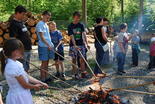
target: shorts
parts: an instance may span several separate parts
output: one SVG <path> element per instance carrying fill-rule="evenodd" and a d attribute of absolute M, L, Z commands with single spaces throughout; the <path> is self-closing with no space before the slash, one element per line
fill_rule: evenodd
<path fill-rule="evenodd" d="M 57 52 L 61 55 L 58 55 L 56 52 L 55 55 L 54 61 L 59 61 L 57 60 L 62 61 L 64 61 L 64 52 Z M 61 56 L 62 56 L 62 57 L 61 58 Z"/>
<path fill-rule="evenodd" d="M 83 57 L 86 57 L 86 49 L 85 46 L 78 46 L 81 49 L 79 51 L 75 49 L 72 45 L 69 50 L 69 56 L 71 56 L 72 58 L 82 57 L 81 54 L 83 55 Z M 80 54 L 81 51 L 81 54 Z M 79 52 L 80 51 L 80 52 Z"/>
<path fill-rule="evenodd" d="M 41 47 L 39 46 L 38 48 L 39 60 L 44 61 L 48 61 L 50 59 L 54 59 L 54 51 L 48 49 L 48 47 Z"/>

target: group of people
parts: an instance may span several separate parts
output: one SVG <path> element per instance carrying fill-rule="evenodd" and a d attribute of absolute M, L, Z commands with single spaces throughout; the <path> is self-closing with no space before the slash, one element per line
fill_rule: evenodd
<path fill-rule="evenodd" d="M 1 70 L 6 79 L 9 86 L 9 90 L 6 99 L 6 104 L 33 104 L 32 97 L 31 92 L 30 94 L 30 89 L 38 90 L 42 88 L 48 88 L 47 82 L 50 82 L 52 79 L 48 76 L 49 60 L 52 59 L 56 62 L 54 64 L 56 67 L 56 77 L 62 80 L 66 80 L 65 73 L 64 62 L 63 64 L 64 58 L 64 52 L 63 37 L 61 32 L 57 29 L 57 25 L 54 21 L 50 21 L 51 15 L 50 11 L 44 11 L 42 14 L 42 19 L 36 26 L 36 31 L 38 38 L 38 51 L 39 59 L 41 62 L 40 72 L 41 74 L 41 81 L 36 79 L 32 77 L 28 74 L 29 68 L 30 70 L 29 63 L 31 54 L 32 46 L 29 33 L 23 21 L 24 16 L 26 12 L 25 7 L 21 6 L 16 6 L 15 11 L 14 18 L 10 21 L 10 25 L 9 30 L 11 39 L 7 40 L 4 44 L 3 49 L 1 52 Z M 87 78 L 86 66 L 87 56 L 87 52 L 90 48 L 87 39 L 86 34 L 85 27 L 81 22 L 80 24 L 81 14 L 78 12 L 73 12 L 73 21 L 68 27 L 68 34 L 70 37 L 69 51 L 69 55 L 72 59 L 72 74 L 75 79 Z M 115 35 L 115 40 L 113 48 L 114 54 L 113 60 L 117 59 L 118 69 L 117 74 L 121 75 L 125 73 L 124 69 L 125 59 L 128 47 L 128 43 L 131 39 L 132 45 L 132 54 L 133 66 L 138 66 L 138 55 L 140 51 L 140 44 L 139 46 L 140 38 L 136 29 L 133 35 L 127 33 L 127 25 L 128 24 L 124 23 L 120 25 L 120 31 L 116 37 Z M 93 72 L 97 77 L 99 73 L 100 74 L 104 74 L 100 67 L 102 65 L 102 61 L 105 55 L 109 56 L 108 41 L 109 43 L 107 32 L 107 26 L 109 23 L 108 19 L 100 17 L 96 19 L 96 24 L 94 28 L 94 34 L 96 53 L 96 58 L 97 62 L 93 71 Z M 148 66 L 149 69 L 155 67 L 155 35 L 154 33 L 151 40 L 150 53 L 150 62 Z"/>

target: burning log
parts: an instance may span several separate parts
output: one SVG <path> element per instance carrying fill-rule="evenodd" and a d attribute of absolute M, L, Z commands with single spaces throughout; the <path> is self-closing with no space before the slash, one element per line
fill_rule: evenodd
<path fill-rule="evenodd" d="M 79 95 L 78 100 L 76 103 L 77 104 L 121 104 L 121 98 L 120 100 L 119 96 L 110 94 L 110 91 L 112 90 L 104 90 L 101 88 L 98 90 L 93 90 L 90 86 L 90 90 L 86 91 Z"/>

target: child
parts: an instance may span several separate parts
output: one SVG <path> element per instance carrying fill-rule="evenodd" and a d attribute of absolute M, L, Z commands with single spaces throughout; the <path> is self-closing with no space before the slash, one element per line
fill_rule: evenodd
<path fill-rule="evenodd" d="M 138 66 L 138 55 L 140 52 L 140 47 L 139 43 L 140 41 L 140 37 L 138 35 L 139 31 L 138 33 L 138 30 L 134 30 L 136 31 L 134 32 L 131 40 L 132 44 L 132 63 L 133 61 L 132 65 L 133 67 Z"/>
<path fill-rule="evenodd" d="M 72 58 L 72 63 L 76 64 L 77 62 L 77 58 L 80 57 L 80 67 L 81 75 L 84 79 L 86 76 L 84 73 L 86 72 L 85 63 L 85 62 L 82 56 L 86 57 L 84 56 L 86 56 L 86 51 L 85 47 L 88 47 L 88 45 L 85 40 L 86 40 L 85 37 L 85 32 L 84 34 L 85 30 L 84 25 L 80 23 L 81 14 L 78 12 L 74 12 L 73 15 L 73 21 L 68 27 L 68 35 L 69 35 L 71 39 L 70 41 L 70 45 L 69 56 L 73 57 Z M 74 65 L 73 66 L 73 72 L 75 79 L 79 79 L 81 78 L 78 73 L 78 71 Z"/>
<path fill-rule="evenodd" d="M 57 30 L 56 24 L 53 20 L 52 22 L 49 22 L 49 26 L 51 39 L 53 44 L 54 44 L 55 49 L 57 53 L 55 53 L 55 59 L 54 57 L 56 69 L 57 70 L 56 77 L 60 77 L 61 79 L 65 80 L 64 65 L 63 60 L 64 62 L 64 57 L 63 59 L 64 55 L 64 51 L 63 40 L 62 42 L 63 38 L 62 33 L 61 32 Z M 59 69 L 61 66 L 61 70 Z"/>
<path fill-rule="evenodd" d="M 42 81 L 47 83 L 48 82 L 52 80 L 53 79 L 48 78 L 48 72 L 47 74 L 48 69 L 49 59 L 54 59 L 54 52 L 52 50 L 54 46 L 51 40 L 49 29 L 48 24 L 47 26 L 47 22 L 50 20 L 51 16 L 51 13 L 47 11 L 44 11 L 42 15 L 43 17 L 41 21 L 36 25 L 36 29 L 38 37 L 39 42 L 38 43 L 38 50 L 39 58 L 42 62 L 41 64 L 41 68 L 42 70 L 40 71 L 41 75 L 41 79 Z M 46 72 L 44 71 L 45 69 L 46 71 Z"/>
<path fill-rule="evenodd" d="M 16 60 L 18 59 L 22 57 L 23 57 L 24 49 L 24 47 L 21 41 L 13 38 L 5 42 L 3 47 L 3 51 L 1 51 L 1 70 L 4 75 L 9 86 L 9 89 L 8 94 L 6 98 L 6 104 L 33 104 L 32 97 L 31 92 L 30 94 L 30 89 L 33 89 L 38 90 L 42 87 L 48 88 L 48 85 L 28 75 L 24 70 L 22 63 Z"/>
<path fill-rule="evenodd" d="M 153 34 L 152 35 L 150 49 L 150 61 L 148 67 L 148 69 L 155 68 L 155 33 Z"/>
<path fill-rule="evenodd" d="M 124 74 L 125 73 L 126 73 L 124 70 L 125 59 L 128 47 L 128 42 L 130 38 L 129 37 L 127 33 L 126 34 L 127 29 L 127 25 L 128 24 L 124 23 L 120 25 L 120 33 L 118 35 L 117 40 L 117 44 L 119 45 L 116 45 L 117 59 L 118 66 L 118 70 L 117 74 L 120 75 Z"/>

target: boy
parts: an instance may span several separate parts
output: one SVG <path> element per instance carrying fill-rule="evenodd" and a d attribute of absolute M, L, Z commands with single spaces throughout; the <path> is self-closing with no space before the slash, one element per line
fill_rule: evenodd
<path fill-rule="evenodd" d="M 139 46 L 140 41 L 140 37 L 137 35 L 139 34 L 138 30 L 135 30 L 135 31 L 131 39 L 132 45 L 132 66 L 134 67 L 138 66 L 138 55 L 140 52 L 140 44 Z"/>
<path fill-rule="evenodd" d="M 15 18 L 11 19 L 10 24 L 9 30 L 10 32 L 10 37 L 15 37 L 21 41 L 23 43 L 24 47 L 24 60 L 22 59 L 20 60 L 23 64 L 25 71 L 29 72 L 27 71 L 30 69 L 29 64 L 31 53 L 32 46 L 30 37 L 29 33 L 30 34 L 28 30 L 23 21 L 25 15 L 27 11 L 23 6 L 20 5 L 15 8 L 15 13 L 13 17 Z"/>
<path fill-rule="evenodd" d="M 155 33 L 153 34 L 152 35 L 150 49 L 150 61 L 148 67 L 148 69 L 155 68 Z"/>
<path fill-rule="evenodd" d="M 49 26 L 51 39 L 53 44 L 54 44 L 55 50 L 57 53 L 55 53 L 55 59 L 54 57 L 56 69 L 57 70 L 56 77 L 59 77 L 63 80 L 65 80 L 64 65 L 63 60 L 64 62 L 64 57 L 63 59 L 64 55 L 64 48 L 63 41 L 63 37 L 61 32 L 57 30 L 56 24 L 53 20 L 52 22 L 49 22 Z M 59 69 L 61 66 L 61 70 Z"/>
<path fill-rule="evenodd" d="M 89 46 L 88 45 L 85 38 L 86 37 L 85 34 L 85 30 L 84 25 L 80 23 L 81 14 L 78 12 L 74 12 L 73 15 L 73 21 L 68 27 L 68 35 L 69 35 L 71 39 L 70 41 L 70 45 L 69 56 L 73 57 L 72 58 L 72 63 L 76 64 L 77 62 L 77 58 L 80 57 L 80 68 L 81 74 L 85 79 L 86 75 L 84 75 L 85 71 L 85 64 L 84 60 L 81 55 L 82 54 L 85 58 L 86 54 L 86 49 L 84 48 Z M 75 79 L 80 79 L 80 77 L 78 73 L 78 71 L 74 65 L 72 66 L 73 68 L 73 72 Z"/>
<path fill-rule="evenodd" d="M 53 59 L 54 57 L 54 52 L 52 50 L 54 46 L 52 42 L 51 43 L 51 39 L 48 24 L 47 26 L 47 22 L 50 20 L 51 16 L 51 13 L 47 11 L 44 11 L 42 14 L 43 17 L 41 21 L 36 25 L 36 29 L 39 41 L 38 44 L 38 49 L 39 59 L 42 61 L 41 66 L 41 80 L 44 82 L 50 81 L 52 79 L 49 79 L 47 75 L 48 75 L 47 73 L 48 69 L 49 59 Z M 46 72 L 44 71 L 45 69 L 46 71 Z"/>

